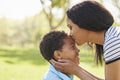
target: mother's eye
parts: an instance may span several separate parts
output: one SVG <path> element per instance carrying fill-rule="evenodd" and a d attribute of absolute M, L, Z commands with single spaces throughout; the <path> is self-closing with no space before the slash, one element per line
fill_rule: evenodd
<path fill-rule="evenodd" d="M 70 25 L 66 25 L 68 26 L 70 30 L 72 30 L 72 26 Z"/>

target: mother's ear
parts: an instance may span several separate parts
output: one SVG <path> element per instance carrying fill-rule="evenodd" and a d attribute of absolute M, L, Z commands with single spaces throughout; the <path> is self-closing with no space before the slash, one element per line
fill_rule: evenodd
<path fill-rule="evenodd" d="M 61 59 L 61 55 L 60 51 L 56 50 L 54 52 L 54 59 L 57 60 Z"/>

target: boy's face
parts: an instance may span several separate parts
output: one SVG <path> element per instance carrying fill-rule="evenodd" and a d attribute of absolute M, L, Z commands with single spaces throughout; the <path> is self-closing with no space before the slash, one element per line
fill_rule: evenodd
<path fill-rule="evenodd" d="M 77 47 L 75 45 L 75 41 L 70 37 L 64 39 L 64 44 L 62 48 L 63 49 L 59 51 L 59 56 L 58 60 L 59 58 L 62 59 L 67 59 L 71 60 L 77 64 L 78 66 L 79 62 L 79 51 Z"/>

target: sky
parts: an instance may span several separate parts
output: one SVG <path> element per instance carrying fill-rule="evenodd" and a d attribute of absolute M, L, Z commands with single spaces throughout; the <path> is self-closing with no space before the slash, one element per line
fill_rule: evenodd
<path fill-rule="evenodd" d="M 40 2 L 39 0 L 0 0 L 0 17 L 3 17 L 4 16 L 8 18 L 17 19 L 21 19 L 28 16 L 32 16 L 35 15 L 35 14 L 40 12 L 41 11 L 41 7 Z"/>
<path fill-rule="evenodd" d="M 28 16 L 33 16 L 41 11 L 42 7 L 41 8 L 40 0 L 0 0 L 0 17 L 3 17 L 4 16 L 8 18 L 15 19 L 22 19 Z M 106 0 L 104 4 L 105 4 L 106 8 L 108 8 L 111 13 L 112 13 L 115 18 L 117 14 L 116 10 L 117 11 L 115 8 L 114 9 L 110 3 L 110 0 Z M 84 1 L 82 0 L 71 0 L 71 5 L 73 5 L 81 1 Z"/>

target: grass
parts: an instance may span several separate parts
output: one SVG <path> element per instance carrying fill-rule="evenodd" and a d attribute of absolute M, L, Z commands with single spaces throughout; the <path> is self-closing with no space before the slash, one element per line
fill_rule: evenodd
<path fill-rule="evenodd" d="M 42 77 L 47 70 L 49 66 L 48 62 L 44 60 L 40 54 L 39 55 L 39 50 L 34 48 L 0 48 L 0 80 L 42 80 Z M 89 52 L 84 51 L 86 50 L 81 50 L 80 57 L 81 57 L 80 60 L 80 65 L 85 69 L 91 72 L 97 76 L 100 77 L 104 77 L 103 66 L 96 67 L 96 66 L 93 62 L 92 56 L 94 55 L 90 54 L 85 54 Z M 79 80 L 76 76 L 75 79 L 75 80 Z"/>

